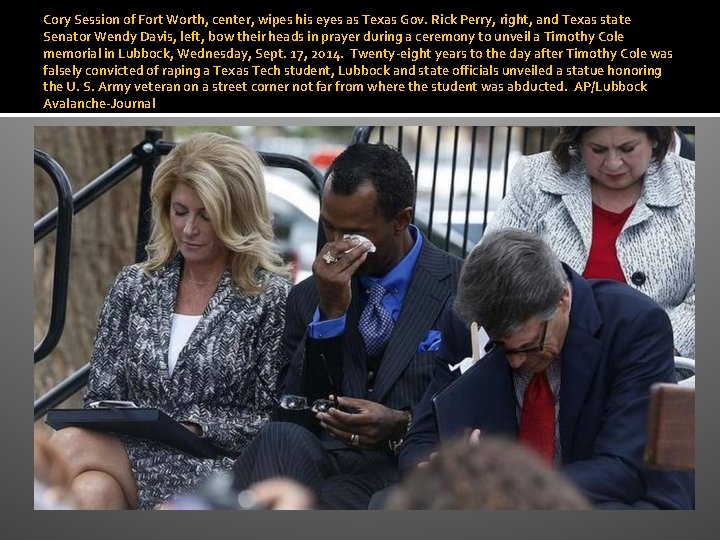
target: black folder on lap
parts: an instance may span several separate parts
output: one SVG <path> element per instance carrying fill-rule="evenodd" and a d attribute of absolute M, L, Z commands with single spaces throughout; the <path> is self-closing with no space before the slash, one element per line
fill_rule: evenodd
<path fill-rule="evenodd" d="M 197 436 L 182 425 L 160 410 L 155 408 L 98 408 L 96 409 L 53 409 L 48 411 L 45 423 L 57 430 L 72 426 L 131 435 L 164 443 L 200 457 L 216 457 L 220 455 L 234 455 Z"/>
<path fill-rule="evenodd" d="M 505 362 L 504 358 L 498 358 L 502 354 L 497 348 L 483 357 L 468 369 L 462 375 L 440 391 L 432 399 L 432 404 L 438 436 L 441 442 L 463 436 L 466 430 L 478 428 L 494 428 L 495 426 L 488 425 L 488 416 L 487 411 L 482 411 L 478 401 L 478 390 L 487 386 L 480 383 L 486 375 L 489 363 L 501 361 Z"/>

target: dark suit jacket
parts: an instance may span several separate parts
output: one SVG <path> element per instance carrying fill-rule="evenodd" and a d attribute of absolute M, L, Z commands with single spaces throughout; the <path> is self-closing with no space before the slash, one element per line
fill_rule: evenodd
<path fill-rule="evenodd" d="M 672 329 L 666 313 L 650 298 L 620 283 L 606 280 L 585 280 L 565 265 L 572 284 L 572 303 L 568 333 L 562 351 L 559 425 L 563 464 L 561 470 L 595 503 L 633 505 L 643 500 L 661 508 L 692 508 L 694 504 L 694 475 L 688 473 L 648 471 L 643 464 L 643 458 L 650 385 L 656 382 L 675 382 Z M 447 366 L 471 355 L 469 331 L 448 309 L 443 316 L 442 328 L 444 339 L 431 385 L 415 412 L 413 425 L 399 453 L 400 467 L 403 472 L 426 458 L 438 442 L 431 401 L 435 393 L 457 377 L 457 372 L 450 372 Z M 486 365 L 478 366 L 487 372 L 483 384 L 478 390 L 474 408 L 479 427 L 484 433 L 516 438 L 518 429 L 511 370 L 504 355 L 493 355 Z"/>
<path fill-rule="evenodd" d="M 682 130 L 678 130 L 681 142 L 679 154 L 680 156 L 690 160 L 695 161 L 695 145 L 685 134 Z"/>
<path fill-rule="evenodd" d="M 394 409 L 414 407 L 421 398 L 430 381 L 437 352 L 417 352 L 418 347 L 430 329 L 439 329 L 440 317 L 446 304 L 455 292 L 462 261 L 436 248 L 425 237 L 401 311 L 383 355 L 373 384 L 368 386 L 368 372 L 364 344 L 357 327 L 362 308 L 358 278 L 352 278 L 352 299 L 347 315 L 345 332 L 337 337 L 321 340 L 308 338 L 306 332 L 319 302 L 314 276 L 293 287 L 288 297 L 284 345 L 287 361 L 280 375 L 279 393 L 306 395 L 309 401 L 319 398 L 326 398 L 331 393 L 375 401 Z M 302 414 L 279 411 L 277 419 L 298 422 L 319 435 L 321 430 L 313 414 Z M 326 448 L 348 448 L 344 442 L 322 437 Z M 396 458 L 386 447 L 380 450 L 383 460 L 389 459 L 396 469 Z"/>

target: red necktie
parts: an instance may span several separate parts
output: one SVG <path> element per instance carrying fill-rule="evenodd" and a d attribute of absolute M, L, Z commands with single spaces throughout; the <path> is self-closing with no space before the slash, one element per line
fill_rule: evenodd
<path fill-rule="evenodd" d="M 555 409 L 553 396 L 545 371 L 534 374 L 525 392 L 519 427 L 519 438 L 522 443 L 538 452 L 548 463 L 553 464 L 555 432 Z"/>

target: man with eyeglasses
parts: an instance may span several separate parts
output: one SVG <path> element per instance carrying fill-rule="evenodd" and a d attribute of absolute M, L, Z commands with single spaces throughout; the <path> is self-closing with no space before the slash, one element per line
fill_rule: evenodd
<path fill-rule="evenodd" d="M 651 384 L 661 382 L 675 382 L 672 328 L 667 314 L 655 301 L 622 283 L 606 280 L 586 280 L 560 261 L 538 236 L 516 229 L 502 229 L 489 233 L 467 258 L 463 266 L 456 299 L 444 313 L 440 328 L 444 336 L 432 382 L 415 412 L 413 425 L 398 456 L 403 473 L 429 459 L 439 440 L 432 405 L 432 397 L 460 375 L 450 367 L 471 354 L 470 326 L 473 321 L 484 328 L 490 338 L 486 350 L 497 349 L 474 365 L 477 387 L 467 399 L 467 414 L 473 418 L 471 439 L 487 434 L 514 438 L 537 451 L 548 463 L 560 469 L 599 508 L 626 509 L 690 509 L 694 507 L 694 473 L 649 470 L 642 463 Z"/>

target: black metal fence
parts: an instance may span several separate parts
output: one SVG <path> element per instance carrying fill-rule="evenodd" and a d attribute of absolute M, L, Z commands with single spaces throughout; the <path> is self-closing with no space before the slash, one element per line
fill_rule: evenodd
<path fill-rule="evenodd" d="M 408 160 L 414 171 L 417 188 L 417 197 L 415 209 L 415 223 L 436 245 L 457 256 L 464 257 L 481 238 L 485 225 L 492 216 L 498 204 L 506 194 L 508 174 L 520 156 L 548 149 L 558 129 L 550 127 L 442 126 L 363 126 L 355 129 L 352 142 L 384 142 L 398 148 Z"/>
<path fill-rule="evenodd" d="M 557 133 L 558 127 L 488 126 L 361 126 L 354 129 L 351 142 L 385 142 L 398 148 L 408 160 L 414 171 L 417 190 L 414 219 L 416 224 L 434 244 L 463 259 L 481 238 L 486 225 L 508 189 L 508 174 L 521 156 L 547 150 Z M 136 260 L 143 260 L 150 229 L 150 205 L 149 190 L 153 172 L 161 157 L 173 149 L 174 143 L 163 141 L 161 129 L 147 129 L 145 139 L 132 149 L 130 154 L 69 198 L 66 173 L 48 156 L 37 149 L 35 155 L 36 163 L 48 171 L 58 190 L 60 206 L 35 223 L 35 243 L 58 227 L 56 263 L 51 320 L 47 335 L 35 350 L 35 363 L 47 356 L 60 338 L 63 327 L 66 301 L 71 216 L 93 202 L 104 193 L 142 167 L 140 205 L 138 218 Z M 35 402 L 35 419 L 81 388 L 87 380 L 88 366 L 84 366 Z M 309 179 L 318 195 L 322 191 L 323 175 L 306 160 L 285 154 L 260 152 L 267 166 L 294 169 Z M 694 127 L 682 127 L 682 132 L 694 144 Z M 325 242 L 322 227 L 317 228 L 317 248 Z"/>

